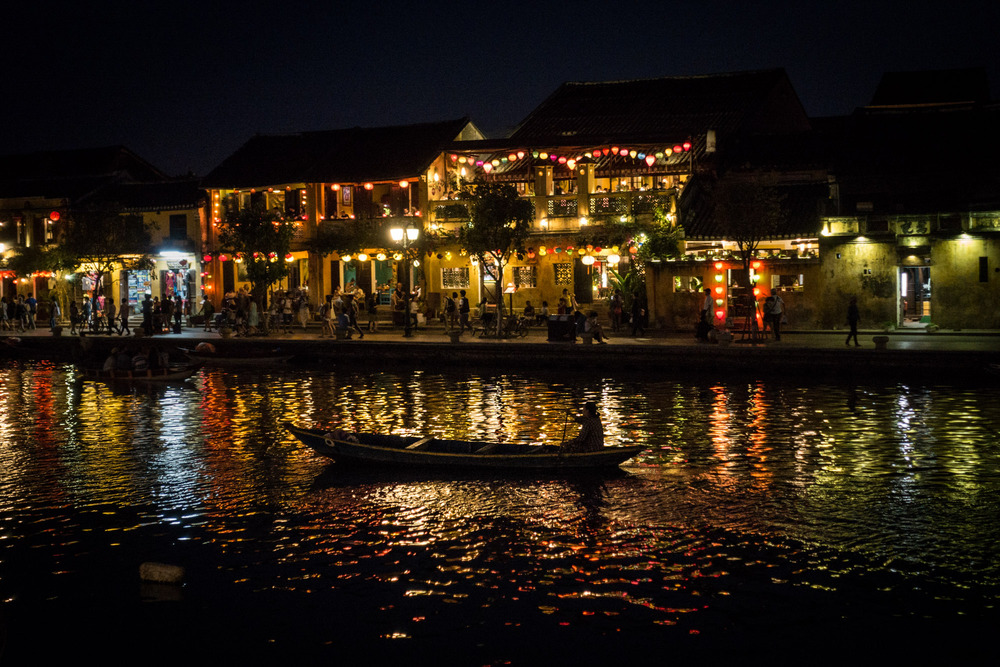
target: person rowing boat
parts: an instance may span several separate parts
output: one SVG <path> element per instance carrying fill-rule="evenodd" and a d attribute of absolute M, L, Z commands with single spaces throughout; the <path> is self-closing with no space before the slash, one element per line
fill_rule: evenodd
<path fill-rule="evenodd" d="M 565 452 L 590 452 L 603 450 L 604 444 L 604 432 L 603 425 L 599 416 L 596 402 L 588 401 L 584 406 L 584 413 L 580 415 L 573 415 L 574 421 L 581 424 L 580 433 L 574 438 L 563 442 L 562 447 Z M 572 415 L 572 411 L 567 412 Z"/>

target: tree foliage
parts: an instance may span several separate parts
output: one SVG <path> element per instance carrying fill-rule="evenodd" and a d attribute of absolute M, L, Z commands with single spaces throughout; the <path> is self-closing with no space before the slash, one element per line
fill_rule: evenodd
<path fill-rule="evenodd" d="M 289 275 L 290 271 L 289 263 L 284 260 L 291 248 L 291 243 L 296 230 L 295 220 L 287 219 L 279 210 L 269 210 L 260 204 L 254 204 L 247 208 L 227 211 L 226 219 L 219 225 L 219 240 L 223 249 L 242 258 L 243 265 L 250 285 L 251 298 L 255 300 L 260 308 L 264 307 L 266 294 L 269 287 Z"/>
<path fill-rule="evenodd" d="M 784 218 L 783 199 L 770 179 L 758 175 L 743 178 L 731 177 L 718 181 L 713 190 L 715 220 L 720 233 L 726 240 L 736 243 L 743 265 L 744 271 L 748 279 L 750 265 L 761 242 L 775 236 Z"/>
<path fill-rule="evenodd" d="M 463 191 L 462 196 L 469 210 L 469 223 L 460 228 L 459 240 L 470 255 L 477 258 L 481 266 L 494 264 L 499 287 L 502 282 L 504 269 L 513 255 L 525 253 L 525 246 L 534 218 L 534 208 L 531 202 L 519 196 L 515 187 L 508 183 L 489 182 L 477 180 Z M 497 293 L 498 313 L 498 329 L 502 326 L 503 300 Z"/>
<path fill-rule="evenodd" d="M 90 206 L 78 207 L 71 211 L 55 248 L 46 253 L 47 261 L 50 267 L 67 271 L 86 270 L 96 272 L 98 277 L 94 284 L 94 296 L 100 294 L 103 286 L 103 277 L 117 270 L 142 270 L 154 266 L 151 258 L 152 248 L 151 223 L 146 222 L 140 214 L 126 214 L 112 204 L 95 204 Z"/>

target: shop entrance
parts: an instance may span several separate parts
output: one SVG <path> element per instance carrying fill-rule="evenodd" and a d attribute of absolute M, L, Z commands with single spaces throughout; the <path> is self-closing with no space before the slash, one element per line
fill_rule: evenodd
<path fill-rule="evenodd" d="M 900 288 L 900 325 L 930 322 L 931 312 L 931 284 L 930 267 L 901 267 L 900 272 L 899 282 Z"/>

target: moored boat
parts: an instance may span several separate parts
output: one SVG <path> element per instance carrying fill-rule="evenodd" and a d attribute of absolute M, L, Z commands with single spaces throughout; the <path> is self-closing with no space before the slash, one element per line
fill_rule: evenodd
<path fill-rule="evenodd" d="M 107 370 L 83 366 L 79 367 L 85 379 L 90 379 L 118 383 L 134 383 L 175 382 L 185 380 L 193 375 L 200 368 L 200 364 L 190 364 L 192 365 L 174 366 L 156 369 L 148 369 L 143 371 L 121 370 Z"/>
<path fill-rule="evenodd" d="M 243 366 L 276 365 L 288 362 L 294 355 L 290 354 L 284 354 L 276 350 L 260 353 L 226 354 L 215 351 L 214 346 L 209 349 L 199 349 L 200 347 L 193 350 L 186 348 L 177 349 L 194 362 L 208 365 L 223 366 Z"/>
<path fill-rule="evenodd" d="M 554 470 L 613 468 L 642 452 L 644 448 L 640 446 L 608 447 L 592 452 L 567 452 L 557 445 L 541 445 L 453 440 L 430 437 L 385 435 L 369 433 L 350 433 L 339 430 L 300 427 L 290 422 L 284 422 L 284 426 L 304 444 L 318 453 L 342 463 L 382 466 L 479 469 Z"/>

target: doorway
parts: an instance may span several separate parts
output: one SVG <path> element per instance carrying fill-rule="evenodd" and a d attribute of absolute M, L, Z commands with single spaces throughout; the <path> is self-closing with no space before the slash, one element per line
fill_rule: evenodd
<path fill-rule="evenodd" d="M 901 267 L 900 272 L 900 325 L 930 322 L 931 312 L 931 284 L 930 267 Z"/>

